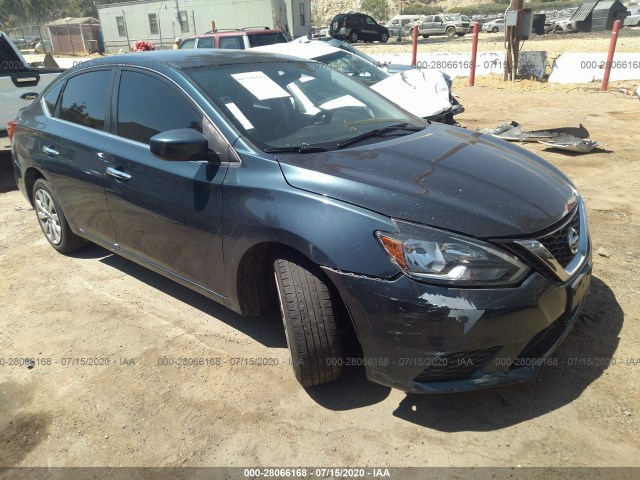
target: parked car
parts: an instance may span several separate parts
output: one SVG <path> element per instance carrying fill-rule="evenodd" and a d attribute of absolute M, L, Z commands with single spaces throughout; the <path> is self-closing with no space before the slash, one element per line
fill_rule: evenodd
<path fill-rule="evenodd" d="M 370 380 L 412 392 L 453 392 L 498 386 L 532 379 L 575 322 L 590 286 L 592 261 L 585 205 L 567 176 L 530 151 L 483 134 L 419 119 L 347 76 L 316 62 L 260 52 L 202 51 L 167 50 L 107 57 L 97 62 L 85 62 L 61 75 L 33 104 L 19 113 L 13 141 L 16 183 L 33 207 L 46 240 L 60 253 L 72 253 L 90 240 L 203 294 L 243 315 L 257 315 L 280 307 L 295 376 L 304 387 L 339 379 L 344 367 L 342 336 L 352 328 L 363 351 L 362 363 Z"/>
<path fill-rule="evenodd" d="M 624 20 L 623 26 L 640 26 L 640 7 L 632 7 L 627 12 L 627 16 Z"/>
<path fill-rule="evenodd" d="M 495 33 L 500 32 L 504 32 L 505 26 L 504 19 L 499 18 L 485 23 L 482 26 L 482 30 L 486 32 L 490 32 Z"/>
<path fill-rule="evenodd" d="M 453 116 L 462 113 L 464 109 L 451 94 L 451 79 L 446 74 L 434 69 L 409 69 L 393 75 L 377 65 L 349 52 L 320 41 L 308 41 L 257 47 L 258 51 L 283 54 L 317 61 L 341 72 L 374 90 L 415 115 L 426 119 L 443 123 L 456 124 Z"/>
<path fill-rule="evenodd" d="M 412 33 L 410 30 L 414 23 L 418 22 L 420 18 L 420 15 L 396 15 L 388 21 L 389 22 L 385 25 L 388 30 L 390 37 L 399 36 L 401 31 L 403 36 L 408 36 Z"/>
<path fill-rule="evenodd" d="M 16 46 L 5 33 L 0 32 L 0 91 L 0 152 L 11 148 L 11 142 L 6 124 L 15 118 L 19 110 L 33 102 L 49 83 L 64 70 L 56 68 L 31 68 Z"/>
<path fill-rule="evenodd" d="M 352 43 L 356 43 L 360 40 L 365 41 L 379 41 L 383 43 L 387 43 L 389 36 L 388 28 L 379 24 L 370 16 L 360 13 L 349 13 L 347 14 L 339 14 L 334 16 L 330 24 L 329 35 L 335 38 L 341 39 L 345 39 Z"/>
<path fill-rule="evenodd" d="M 436 35 L 445 35 L 449 37 L 462 36 L 469 32 L 470 24 L 468 17 L 463 17 L 467 20 L 465 20 L 460 16 L 452 16 L 441 14 L 439 15 L 430 15 L 422 16 L 417 24 L 418 26 L 419 34 L 424 38 Z"/>
<path fill-rule="evenodd" d="M 327 44 L 349 52 L 375 65 L 391 74 L 398 73 L 414 69 L 411 65 L 398 64 L 394 63 L 381 62 L 366 54 L 354 46 L 349 42 L 330 37 L 328 38 L 322 38 L 317 40 L 327 43 Z M 304 43 L 308 41 L 308 39 L 304 37 L 299 38 L 292 42 L 300 42 Z"/>
<path fill-rule="evenodd" d="M 249 28 L 249 29 L 211 31 L 201 35 L 197 35 L 186 37 L 180 42 L 179 49 L 211 48 L 230 49 L 244 49 L 277 43 L 286 43 L 288 40 L 282 31 L 268 28 L 260 29 Z"/>

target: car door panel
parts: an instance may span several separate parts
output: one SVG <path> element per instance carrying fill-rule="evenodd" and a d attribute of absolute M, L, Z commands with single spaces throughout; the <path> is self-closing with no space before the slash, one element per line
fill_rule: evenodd
<path fill-rule="evenodd" d="M 222 280 L 223 263 L 221 230 L 222 218 L 222 183 L 228 167 L 225 162 L 211 163 L 204 161 L 168 161 L 157 158 L 150 151 L 148 143 L 150 137 L 160 132 L 181 128 L 192 128 L 202 131 L 204 117 L 201 111 L 169 81 L 146 73 L 123 69 L 118 80 L 118 91 L 112 103 L 115 114 L 112 130 L 114 134 L 105 144 L 105 161 L 110 173 L 107 185 L 107 198 L 115 229 L 118 245 L 123 250 L 203 287 L 209 291 L 223 296 L 225 290 Z M 214 133 L 208 122 L 204 134 L 209 139 Z"/>
<path fill-rule="evenodd" d="M 51 183 L 71 225 L 96 240 L 111 243 L 115 243 L 115 233 L 105 195 L 105 168 L 102 156 L 105 143 L 108 135 L 104 130 L 104 119 L 111 86 L 111 71 L 99 70 L 74 76 L 69 79 L 63 92 L 58 111 L 54 113 L 54 117 L 48 121 L 40 147 Z M 107 91 L 103 106 L 82 101 L 95 88 Z M 96 109 L 100 109 L 102 119 L 94 118 Z"/>

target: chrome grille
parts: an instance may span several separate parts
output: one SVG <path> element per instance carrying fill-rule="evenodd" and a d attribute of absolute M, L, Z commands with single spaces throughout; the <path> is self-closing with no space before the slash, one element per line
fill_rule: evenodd
<path fill-rule="evenodd" d="M 580 229 L 580 222 L 579 209 L 575 208 L 572 214 L 572 218 L 561 228 L 550 234 L 536 239 L 548 250 L 563 268 L 565 268 L 576 254 L 571 252 L 568 239 L 569 233 L 572 228 L 576 230 L 579 236 L 581 234 Z"/>

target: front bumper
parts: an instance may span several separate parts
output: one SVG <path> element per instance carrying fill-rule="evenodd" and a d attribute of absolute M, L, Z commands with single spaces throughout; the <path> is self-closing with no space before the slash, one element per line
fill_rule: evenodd
<path fill-rule="evenodd" d="M 372 381 L 412 393 L 442 393 L 481 389 L 533 380 L 540 368 L 567 334 L 578 317 L 590 285 L 592 265 L 590 246 L 589 253 L 581 269 L 564 285 L 557 285 L 538 273 L 533 273 L 519 287 L 494 289 L 455 289 L 416 282 L 403 275 L 387 280 L 361 276 L 324 268 L 326 273 L 337 287 L 350 313 L 363 350 L 367 377 Z"/>

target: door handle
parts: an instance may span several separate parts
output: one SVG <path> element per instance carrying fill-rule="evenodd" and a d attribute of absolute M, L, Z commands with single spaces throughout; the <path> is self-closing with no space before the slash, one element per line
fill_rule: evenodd
<path fill-rule="evenodd" d="M 127 180 L 131 179 L 131 175 L 117 168 L 113 167 L 107 167 L 106 170 L 107 174 L 119 180 Z"/>
<path fill-rule="evenodd" d="M 59 154 L 60 153 L 56 150 L 48 146 L 43 146 L 42 151 L 48 155 L 51 156 L 58 156 Z"/>

